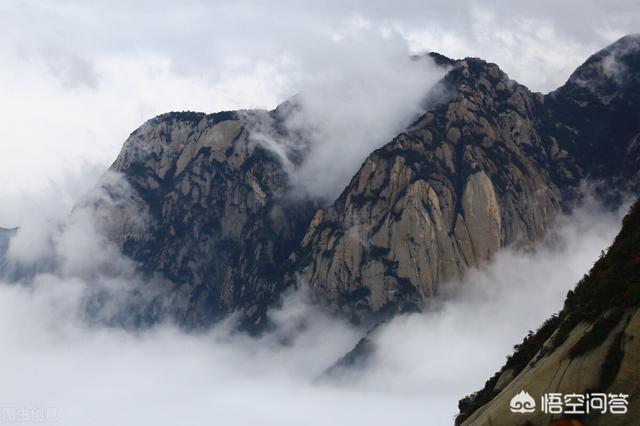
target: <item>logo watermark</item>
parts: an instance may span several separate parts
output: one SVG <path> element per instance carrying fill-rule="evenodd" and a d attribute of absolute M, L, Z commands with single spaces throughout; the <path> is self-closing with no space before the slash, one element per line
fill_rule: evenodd
<path fill-rule="evenodd" d="M 536 403 L 529 393 L 523 390 L 518 394 L 513 397 L 510 402 L 510 408 L 512 412 L 517 413 L 530 413 L 534 412 L 536 407 Z"/>
<path fill-rule="evenodd" d="M 574 393 L 567 394 L 559 393 L 545 393 L 540 398 L 540 412 L 547 414 L 582 415 L 589 414 L 604 414 L 623 415 L 628 413 L 628 394 L 600 393 L 586 393 L 582 394 Z M 536 411 L 536 402 L 532 396 L 527 392 L 523 390 L 511 399 L 510 404 L 510 410 L 514 413 L 532 413 Z"/>

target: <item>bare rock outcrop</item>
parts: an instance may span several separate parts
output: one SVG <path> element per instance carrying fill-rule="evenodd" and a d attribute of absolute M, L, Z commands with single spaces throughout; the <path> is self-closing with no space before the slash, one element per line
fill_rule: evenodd
<path fill-rule="evenodd" d="M 308 283 L 321 299 L 359 319 L 369 314 L 419 307 L 429 297 L 438 293 L 438 287 L 449 280 L 460 278 L 469 267 L 482 265 L 503 247 L 509 245 L 526 245 L 540 239 L 569 198 L 555 181 L 553 174 L 556 164 L 546 136 L 541 134 L 537 111 L 543 107 L 543 98 L 512 81 L 495 65 L 469 58 L 458 62 L 445 78 L 443 86 L 455 95 L 454 99 L 438 106 L 418 119 L 409 129 L 370 156 L 335 203 L 316 213 L 298 251 L 292 256 L 298 278 Z"/>
<path fill-rule="evenodd" d="M 456 61 L 437 55 L 430 56 L 449 71 L 435 89 L 429 109 L 390 142 L 371 153 L 336 201 L 317 210 L 316 201 L 292 197 L 288 171 L 304 162 L 307 146 L 302 135 L 289 133 L 285 117 L 296 102 L 288 102 L 273 111 L 236 111 L 207 115 L 200 113 L 169 113 L 148 121 L 131 135 L 111 169 L 123 175 L 132 190 L 125 197 L 136 213 L 119 209 L 111 211 L 109 236 L 149 275 L 161 275 L 171 283 L 176 309 L 172 314 L 181 324 L 207 324 L 237 310 L 248 325 L 264 324 L 264 314 L 288 285 L 307 283 L 318 300 L 358 321 L 379 319 L 394 312 L 421 308 L 446 282 L 460 278 L 471 267 L 482 266 L 504 247 L 525 247 L 543 238 L 559 211 L 569 211 L 581 198 L 581 180 L 595 180 L 602 196 L 614 203 L 620 192 L 640 190 L 640 98 L 638 38 L 631 35 L 592 56 L 563 87 L 547 95 L 535 93 L 513 81 L 495 65 L 473 57 Z M 270 143 L 259 142 L 266 131 Z"/>
<path fill-rule="evenodd" d="M 150 274 L 160 274 L 174 284 L 175 311 L 170 313 L 178 322 L 192 325 L 207 324 L 235 310 L 243 311 L 245 321 L 260 321 L 266 307 L 276 299 L 279 271 L 290 252 L 297 243 L 313 211 L 313 205 L 307 201 L 288 197 L 288 180 L 279 158 L 251 138 L 252 132 L 267 130 L 277 132 L 279 111 L 238 111 L 207 115 L 199 113 L 170 113 L 152 119 L 131 134 L 111 169 L 123 174 L 133 189 L 128 196 L 144 219 L 131 215 L 116 216 L 109 237 L 120 243 L 125 254 L 139 262 L 144 271 Z"/>
<path fill-rule="evenodd" d="M 638 391 L 640 380 L 640 259 L 640 202 L 636 202 L 630 213 L 625 217 L 622 230 L 606 254 L 599 259 L 591 270 L 568 295 L 563 310 L 548 320 L 536 333 L 530 333 L 509 357 L 503 368 L 487 381 L 484 388 L 460 401 L 460 413 L 455 424 L 478 426 L 499 424 L 546 425 L 552 420 L 568 416 L 590 425 L 633 425 L 637 423 L 637 413 L 640 408 L 640 395 Z M 586 406 L 578 407 L 579 415 L 545 413 L 540 407 L 532 413 L 511 413 L 509 400 L 524 389 L 539 403 L 541 396 L 549 393 L 572 394 L 602 393 L 626 395 L 628 415 L 618 415 L 596 411 L 587 412 Z"/>

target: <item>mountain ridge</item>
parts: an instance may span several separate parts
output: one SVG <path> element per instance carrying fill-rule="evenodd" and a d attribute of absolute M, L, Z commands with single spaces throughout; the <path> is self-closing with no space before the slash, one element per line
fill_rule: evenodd
<path fill-rule="evenodd" d="M 497 65 L 473 57 L 456 61 L 434 53 L 428 56 L 448 71 L 432 91 L 438 94 L 405 130 L 370 154 L 337 199 L 325 206 L 318 200 L 293 195 L 289 171 L 303 163 L 310 144 L 303 133 L 294 131 L 287 125 L 288 113 L 302 106 L 293 99 L 272 110 L 223 111 L 218 113 L 172 112 L 154 117 L 132 132 L 110 169 L 124 177 L 131 190 L 106 209 L 108 237 L 151 279 L 157 274 L 168 280 L 173 311 L 163 313 L 186 327 L 205 326 L 238 311 L 244 328 L 258 330 L 267 326 L 267 312 L 287 286 L 308 285 L 317 301 L 355 321 L 374 324 L 396 312 L 420 309 L 449 282 L 461 278 L 469 268 L 485 265 L 504 247 L 526 247 L 541 240 L 560 212 L 569 212 L 581 201 L 583 180 L 598 181 L 601 194 L 615 202 L 617 192 L 638 191 L 640 155 L 639 85 L 636 73 L 624 78 L 602 71 L 609 69 L 640 69 L 636 47 L 638 36 L 623 38 L 589 58 L 563 86 L 545 96 L 511 80 Z M 126 202 L 133 208 L 128 212 L 117 206 Z"/>
<path fill-rule="evenodd" d="M 638 193 L 638 144 L 640 132 L 640 87 L 635 73 L 623 79 L 598 73 L 582 80 L 579 88 L 573 87 L 578 76 L 586 75 L 585 69 L 597 68 L 612 55 L 629 70 L 638 69 L 638 36 L 627 36 L 589 58 L 562 87 L 547 95 L 534 93 L 512 80 L 494 64 L 475 58 L 460 59 L 442 80 L 446 86 L 456 88 L 457 97 L 423 115 L 391 142 L 373 152 L 335 203 L 316 214 L 302 244 L 317 251 L 312 266 L 296 271 L 313 287 L 320 288 L 321 298 L 339 309 L 340 301 L 347 299 L 349 312 L 353 317 L 353 304 L 365 305 L 365 313 L 387 310 L 388 303 L 412 306 L 419 305 L 430 295 L 436 294 L 438 284 L 460 278 L 469 267 L 482 265 L 504 246 L 525 246 L 541 239 L 558 213 L 571 211 L 583 196 L 582 181 L 593 181 L 602 200 L 616 204 L 624 192 Z M 584 113 L 584 95 L 599 102 L 597 120 Z M 412 211 L 428 220 L 419 223 L 397 216 Z M 605 91 L 606 97 L 616 100 L 603 109 L 600 90 Z M 587 139 L 589 155 L 582 155 L 582 139 Z M 386 192 L 371 193 L 381 181 Z M 403 202 L 393 192 L 409 191 Z M 599 155 L 600 151 L 625 153 L 612 156 Z M 371 243 L 371 251 L 363 244 L 356 248 L 358 240 Z M 420 236 L 419 244 L 414 244 L 415 234 Z M 380 235 L 381 226 L 389 235 Z M 357 236 L 348 236 L 355 227 Z M 388 229 L 399 227 L 399 233 Z M 406 203 L 398 209 L 397 202 Z"/>

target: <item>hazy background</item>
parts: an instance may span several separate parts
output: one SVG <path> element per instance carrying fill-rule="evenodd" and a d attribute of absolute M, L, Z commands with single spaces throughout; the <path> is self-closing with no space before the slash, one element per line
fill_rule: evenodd
<path fill-rule="evenodd" d="M 213 111 L 241 108 L 271 108 L 301 90 L 324 84 L 327 101 L 339 104 L 345 87 L 363 87 L 360 93 L 394 83 L 403 94 L 407 87 L 392 71 L 405 69 L 403 60 L 408 52 L 437 51 L 452 57 L 479 56 L 499 64 L 513 78 L 535 90 L 546 92 L 565 82 L 571 71 L 592 53 L 625 34 L 640 29 L 640 18 L 635 0 L 601 2 L 593 0 L 517 2 L 433 1 L 255 1 L 153 0 L 132 2 L 116 0 L 74 1 L 0 0 L 0 147 L 0 226 L 20 225 L 27 211 L 69 208 L 72 199 L 92 185 L 99 173 L 113 161 L 127 135 L 149 117 L 171 110 Z M 377 108 L 376 101 L 365 97 L 368 107 Z M 46 196 L 53 204 L 42 202 L 44 192 L 57 196 Z"/>

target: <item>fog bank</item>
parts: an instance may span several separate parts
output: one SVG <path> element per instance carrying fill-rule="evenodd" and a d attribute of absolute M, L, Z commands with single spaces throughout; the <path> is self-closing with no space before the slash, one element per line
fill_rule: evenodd
<path fill-rule="evenodd" d="M 476 390 L 500 367 L 513 346 L 561 307 L 565 295 L 611 242 L 620 225 L 620 214 L 609 214 L 590 206 L 559 222 L 554 237 L 531 253 L 504 251 L 488 268 L 471 272 L 466 280 L 453 288 L 454 299 L 439 305 L 429 312 L 398 317 L 373 334 L 375 354 L 362 370 L 341 373 L 336 379 L 317 380 L 326 369 L 353 347 L 364 332 L 307 304 L 304 290 L 288 295 L 282 307 L 270 313 L 276 330 L 258 339 L 233 332 L 232 318 L 206 333 L 188 334 L 167 323 L 141 332 L 91 325 L 83 321 L 83 295 L 93 286 L 111 284 L 117 291 L 116 278 L 106 276 L 99 266 L 114 253 L 95 257 L 97 267 L 93 274 L 85 255 L 81 268 L 64 268 L 36 274 L 31 284 L 1 284 L 0 292 L 0 375 L 3 379 L 0 395 L 3 407 L 54 407 L 61 425 L 155 424 L 294 425 L 412 424 L 451 425 L 460 398 Z M 66 232 L 90 233 L 91 226 L 71 230 Z M 82 245 L 63 246 L 65 251 L 82 250 Z"/>

